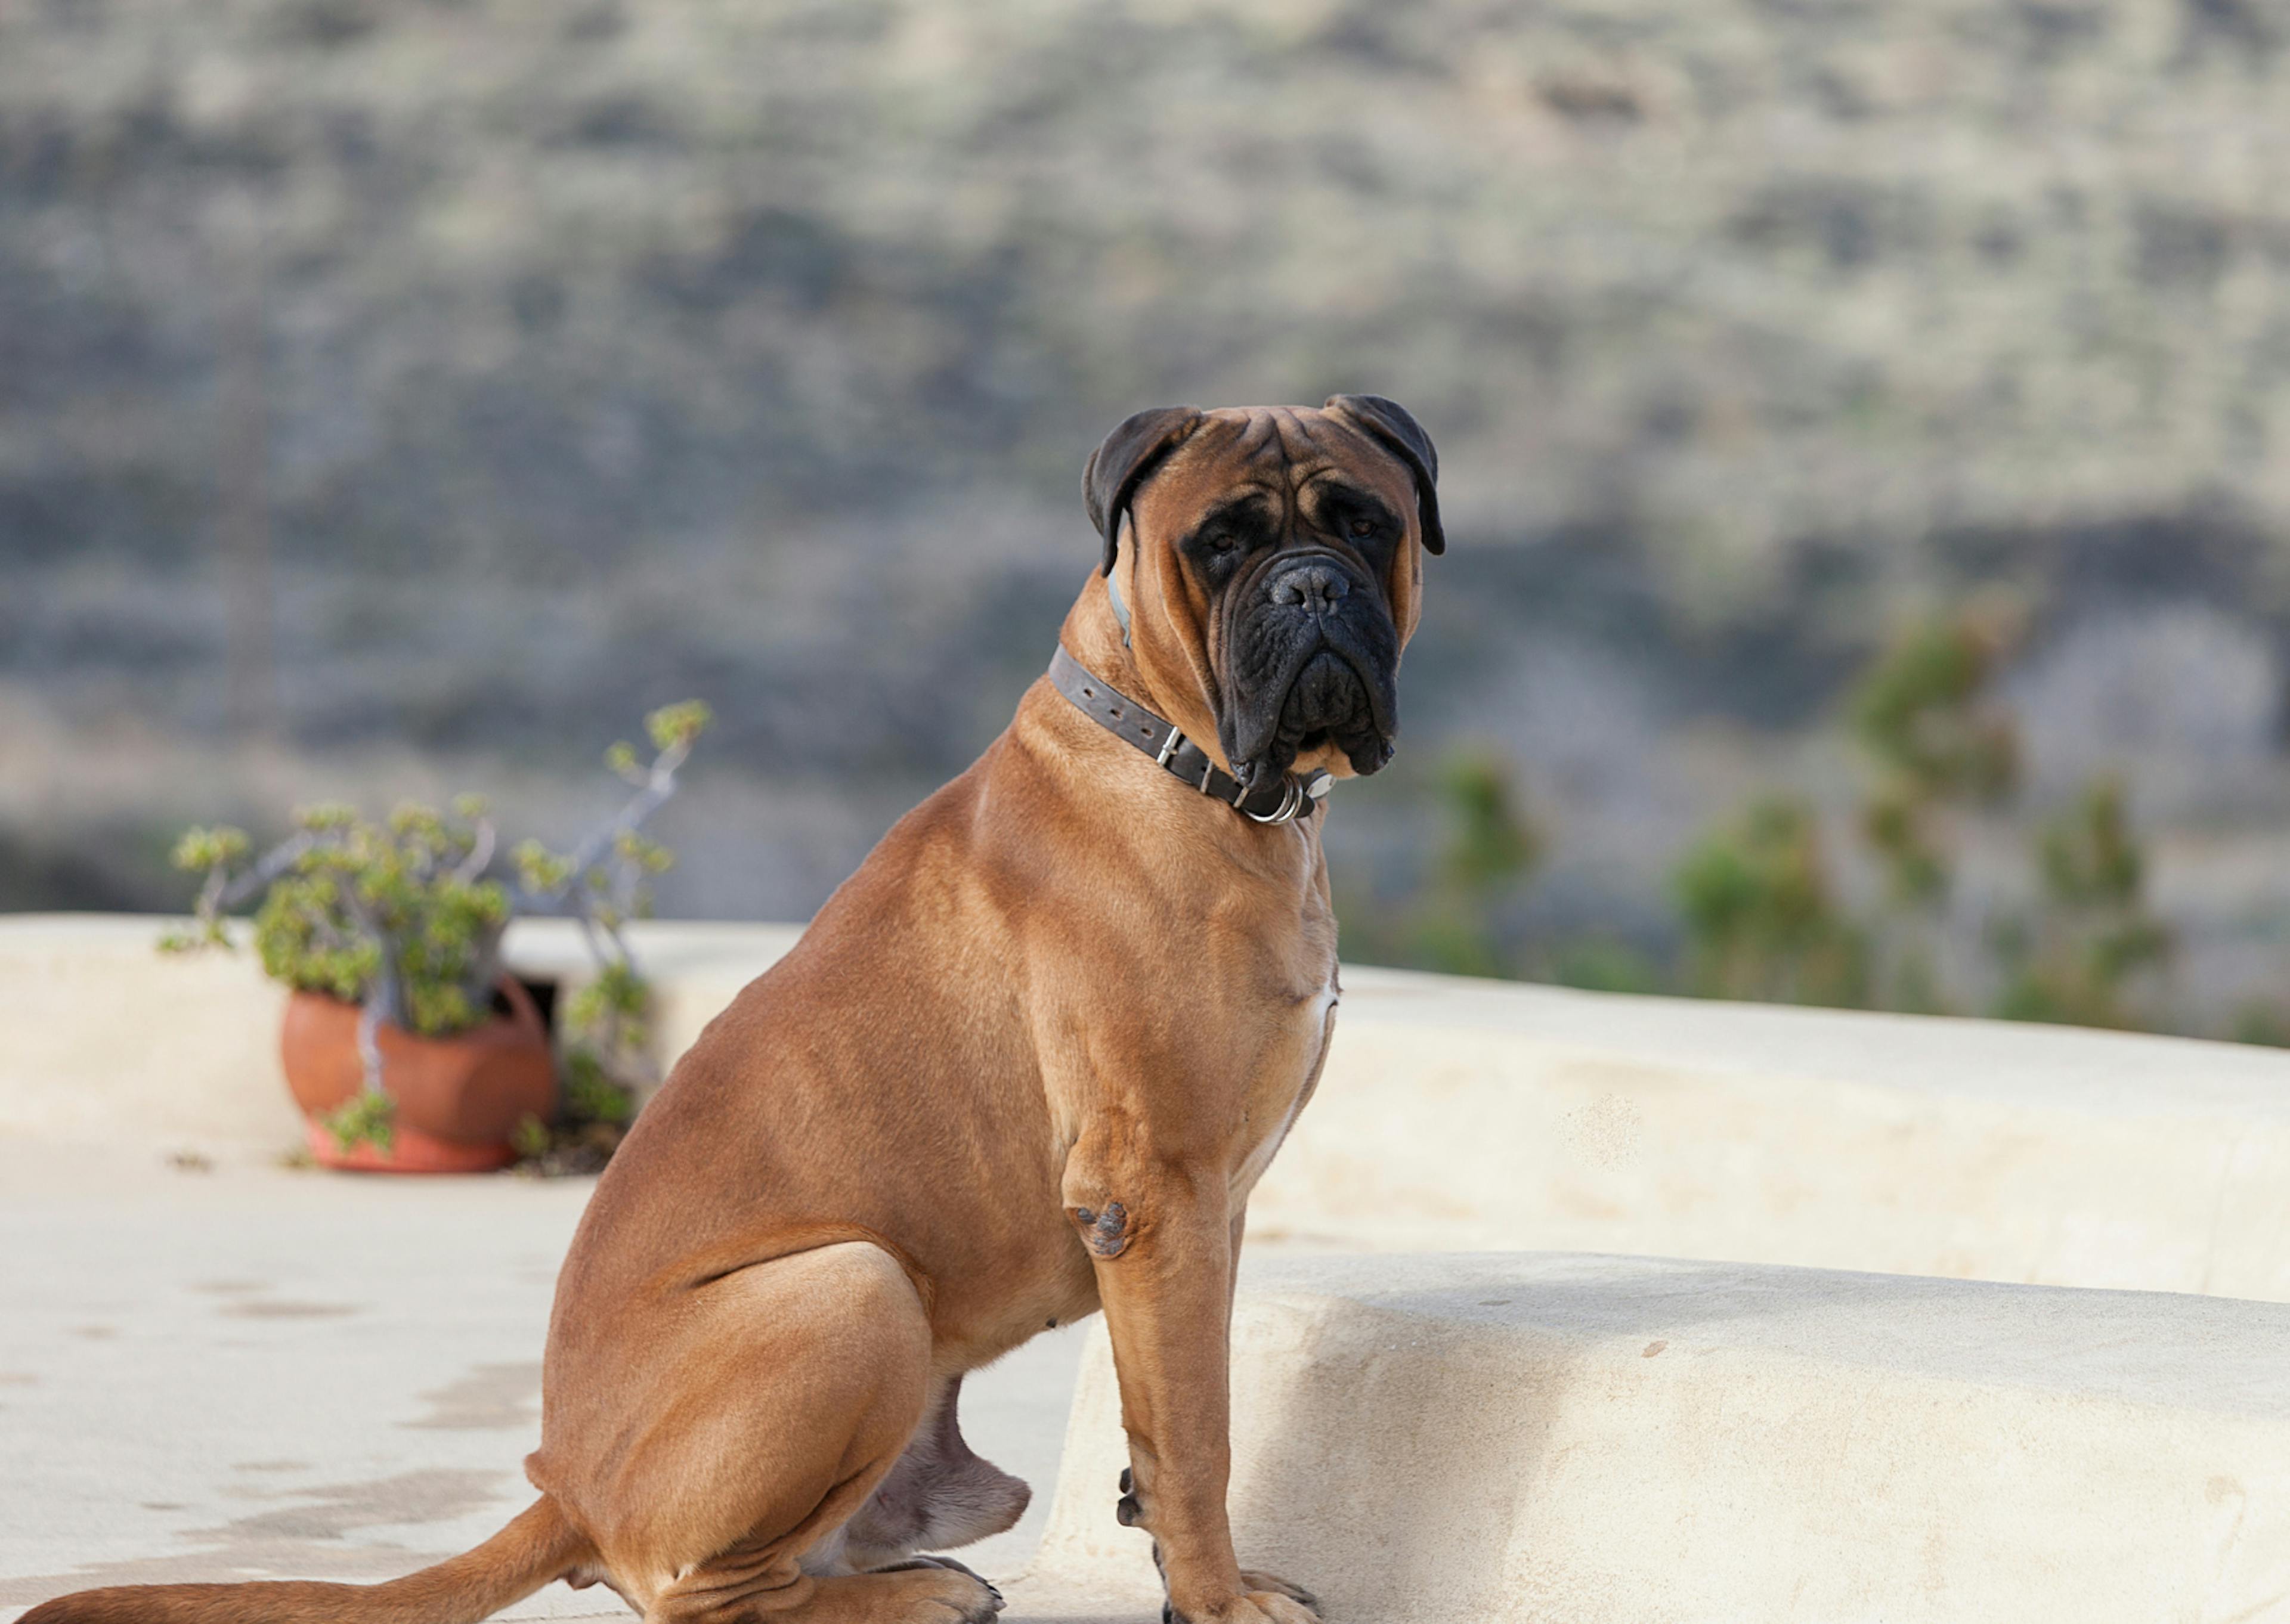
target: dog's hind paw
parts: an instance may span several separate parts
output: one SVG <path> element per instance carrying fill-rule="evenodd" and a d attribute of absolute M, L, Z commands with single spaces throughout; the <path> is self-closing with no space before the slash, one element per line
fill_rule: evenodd
<path fill-rule="evenodd" d="M 997 1588 L 963 1564 L 944 1556 L 919 1556 L 870 1571 L 867 1577 L 911 1573 L 937 1575 L 943 1582 L 920 1590 L 913 1598 L 916 1609 L 895 1615 L 904 1624 L 987 1624 L 1003 1611 L 1006 1601 Z M 885 1624 L 893 1615 L 885 1613 Z"/>

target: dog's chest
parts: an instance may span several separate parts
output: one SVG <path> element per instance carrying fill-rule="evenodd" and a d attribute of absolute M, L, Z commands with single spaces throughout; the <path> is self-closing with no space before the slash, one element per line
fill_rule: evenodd
<path fill-rule="evenodd" d="M 1296 1001 L 1281 1025 L 1280 1039 L 1258 1069 L 1245 1108 L 1239 1151 L 1231 1178 L 1234 1204 L 1245 1201 L 1269 1166 L 1317 1084 L 1332 1037 L 1340 990 L 1335 964 L 1331 955 L 1323 985 L 1315 992 Z"/>

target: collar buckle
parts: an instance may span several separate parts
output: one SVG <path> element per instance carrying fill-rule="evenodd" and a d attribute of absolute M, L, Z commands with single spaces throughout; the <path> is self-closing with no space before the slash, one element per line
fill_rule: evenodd
<path fill-rule="evenodd" d="M 1250 812 L 1236 797 L 1235 807 L 1253 820 L 1264 824 L 1276 824 L 1292 821 L 1317 806 L 1333 788 L 1333 777 L 1325 770 L 1315 769 L 1309 776 L 1300 779 L 1292 774 L 1285 780 L 1283 800 L 1274 812 L 1263 815 Z"/>
<path fill-rule="evenodd" d="M 1293 820 L 1303 807 L 1307 798 L 1301 783 L 1292 775 L 1284 779 L 1282 799 L 1276 810 L 1269 813 L 1261 814 L 1249 811 L 1237 796 L 1234 802 L 1235 807 L 1253 821 L 1261 824 L 1279 824 Z"/>

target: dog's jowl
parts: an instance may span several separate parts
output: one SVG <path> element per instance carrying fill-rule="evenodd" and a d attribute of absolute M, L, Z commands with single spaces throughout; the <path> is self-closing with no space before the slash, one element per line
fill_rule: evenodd
<path fill-rule="evenodd" d="M 610 1586 L 649 1620 L 925 1624 L 989 1619 L 1002 1601 L 987 1582 L 936 1552 L 1011 1526 L 1028 1490 L 967 1447 L 956 1414 L 961 1378 L 1048 1325 L 1106 1312 L 1132 1452 L 1117 1515 L 1150 1533 L 1173 1617 L 1197 1624 L 1312 1624 L 1306 1590 L 1239 1565 L 1228 1523 L 1228 1312 L 1247 1197 L 1318 1079 L 1337 1004 L 1336 940 L 1320 832 L 1331 784 L 1389 761 L 1399 723 L 1399 655 L 1417 623 L 1423 556 L 1442 551 L 1433 445 L 1406 411 L 1374 396 L 1338 396 L 1321 407 L 1146 411 L 1120 424 L 1088 460 L 1084 497 L 1102 545 L 1046 671 L 981 759 L 896 825 L 781 962 L 744 990 L 677 1066 L 598 1184 L 561 1275 L 546 1355 L 542 1444 L 525 1464 L 540 1498 L 492 1540 L 435 1567 L 387 1584 L 183 1585 L 88 1591 L 37 1607 L 24 1624 L 477 1620 L 555 1579 Z"/>

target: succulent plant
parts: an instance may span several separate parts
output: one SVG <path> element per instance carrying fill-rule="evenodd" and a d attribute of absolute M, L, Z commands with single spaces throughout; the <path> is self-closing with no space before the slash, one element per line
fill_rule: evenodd
<path fill-rule="evenodd" d="M 358 1040 L 366 1088 L 327 1123 L 345 1151 L 362 1140 L 388 1147 L 392 1113 L 377 1033 L 384 1023 L 428 1037 L 468 1030 L 490 1019 L 504 930 L 516 913 L 574 916 L 599 964 L 597 977 L 566 1003 L 560 1027 L 565 1126 L 594 1146 L 598 1124 L 616 1134 L 633 1114 L 634 1090 L 650 1078 L 645 1054 L 650 993 L 625 936 L 625 924 L 649 908 L 649 878 L 673 865 L 673 852 L 642 832 L 645 823 L 677 793 L 678 772 L 712 718 L 705 704 L 689 701 L 660 708 L 646 717 L 652 759 L 623 742 L 608 750 L 605 764 L 636 790 L 615 813 L 565 854 L 528 839 L 511 854 L 516 887 L 487 875 L 496 858 L 497 830 L 481 797 L 459 796 L 445 812 L 410 803 L 377 823 L 339 804 L 308 807 L 296 813 L 297 832 L 256 858 L 246 833 L 226 826 L 186 830 L 172 854 L 178 867 L 204 875 L 190 927 L 163 937 L 163 949 L 233 948 L 228 910 L 260 895 L 252 934 L 265 972 L 287 986 L 361 1004 Z M 538 1155 L 562 1136 L 548 1124 L 531 1124 L 519 1134 L 520 1148 Z"/>

